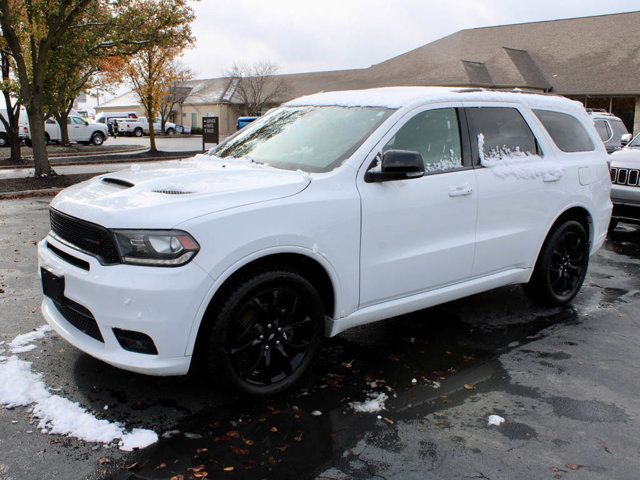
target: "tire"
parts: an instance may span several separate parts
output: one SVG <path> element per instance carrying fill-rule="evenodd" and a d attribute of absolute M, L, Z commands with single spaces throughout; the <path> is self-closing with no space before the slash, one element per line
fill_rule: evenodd
<path fill-rule="evenodd" d="M 166 134 L 170 136 L 172 136 L 176 134 L 175 129 L 171 128 L 170 128 L 166 130 Z"/>
<path fill-rule="evenodd" d="M 612 218 L 608 227 L 608 233 L 609 235 L 613 234 L 619 222 L 617 219 L 614 219 Z"/>
<path fill-rule="evenodd" d="M 526 295 L 537 303 L 543 306 L 560 306 L 569 304 L 579 292 L 586 275 L 589 259 L 589 244 L 588 235 L 582 224 L 573 220 L 569 220 L 558 225 L 550 232 L 542 248 L 531 278 L 529 282 L 523 285 L 523 289 Z"/>
<path fill-rule="evenodd" d="M 7 134 L 3 132 L 1 133 L 0 134 L 0 148 L 3 147 L 8 147 L 9 145 L 9 138 Z"/>
<path fill-rule="evenodd" d="M 47 145 L 51 143 L 51 141 L 50 137 L 48 133 L 45 133 L 45 142 Z"/>
<path fill-rule="evenodd" d="M 136 137 L 142 137 L 143 135 L 143 129 L 139 127 L 138 127 L 134 129 L 133 134 Z"/>
<path fill-rule="evenodd" d="M 25 145 L 28 147 L 32 147 L 32 142 L 30 138 L 26 138 L 24 141 Z"/>
<path fill-rule="evenodd" d="M 92 135 L 90 143 L 96 146 L 99 146 L 103 144 L 105 140 L 105 136 L 100 132 L 96 132 Z"/>
<path fill-rule="evenodd" d="M 247 274 L 232 284 L 211 317 L 199 340 L 199 347 L 204 365 L 215 382 L 221 377 L 242 393 L 255 397 L 268 397 L 279 394 L 293 387 L 312 365 L 316 355 L 320 348 L 324 329 L 324 309 L 319 294 L 310 282 L 300 275 L 286 268 L 273 267 L 268 269 Z"/>

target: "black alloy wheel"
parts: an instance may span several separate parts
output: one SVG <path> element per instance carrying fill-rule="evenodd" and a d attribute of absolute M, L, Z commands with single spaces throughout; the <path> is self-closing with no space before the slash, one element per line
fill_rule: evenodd
<path fill-rule="evenodd" d="M 222 373 L 232 385 L 245 394 L 264 397 L 280 393 L 292 387 L 310 368 L 321 344 L 324 326 L 324 308 L 319 295 L 311 283 L 302 276 L 283 267 L 269 269 L 246 276 L 234 283 L 204 332 L 199 346 L 209 371 L 217 379 Z"/>
<path fill-rule="evenodd" d="M 533 273 L 530 282 L 523 286 L 525 293 L 535 301 L 545 306 L 558 306 L 568 304 L 579 292 L 587 272 L 590 246 L 587 233 L 583 225 L 576 221 L 571 220 L 558 225 L 550 234 L 544 244 Z"/>

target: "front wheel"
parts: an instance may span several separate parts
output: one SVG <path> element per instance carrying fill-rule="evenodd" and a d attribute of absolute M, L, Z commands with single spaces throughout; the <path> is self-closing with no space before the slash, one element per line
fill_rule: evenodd
<path fill-rule="evenodd" d="M 587 272 L 589 257 L 589 242 L 587 233 L 582 224 L 576 221 L 570 220 L 557 226 L 547 238 L 543 246 L 530 281 L 523 286 L 524 291 L 531 299 L 544 306 L 561 306 L 570 303 L 580 290 Z"/>
<path fill-rule="evenodd" d="M 176 134 L 175 129 L 171 128 L 169 128 L 166 130 L 166 134 L 170 136 L 172 136 Z"/>
<path fill-rule="evenodd" d="M 138 128 L 135 129 L 133 133 L 135 137 L 142 137 L 143 133 L 143 129 L 138 127 Z"/>
<path fill-rule="evenodd" d="M 274 268 L 246 276 L 236 282 L 211 319 L 212 323 L 205 330 L 200 347 L 204 353 L 205 365 L 215 378 L 221 373 L 239 391 L 255 397 L 266 397 L 280 393 L 292 387 L 310 368 L 321 344 L 324 324 L 324 308 L 318 293 L 311 283 L 300 275 L 285 268 Z"/>
<path fill-rule="evenodd" d="M 0 147 L 5 147 L 9 145 L 9 138 L 7 134 L 3 132 L 1 133 L 0 134 Z"/>
<path fill-rule="evenodd" d="M 92 135 L 91 140 L 91 144 L 96 145 L 94 146 L 99 146 L 103 144 L 105 140 L 105 136 L 101 133 L 97 132 Z"/>

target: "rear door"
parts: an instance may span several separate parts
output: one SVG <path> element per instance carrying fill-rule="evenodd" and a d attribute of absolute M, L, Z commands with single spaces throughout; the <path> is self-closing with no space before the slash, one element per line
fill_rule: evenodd
<path fill-rule="evenodd" d="M 558 167 L 553 152 L 532 113 L 518 104 L 465 103 L 465 110 L 470 130 L 474 163 L 476 167 L 478 187 L 478 213 L 476 253 L 473 271 L 474 276 L 482 276 L 517 268 L 530 268 L 534 260 L 549 223 L 565 200 L 566 191 L 564 173 L 555 171 Z"/>
<path fill-rule="evenodd" d="M 475 173 L 470 163 L 470 149 L 460 105 L 454 104 L 418 109 L 409 113 L 390 130 L 372 152 L 359 171 L 357 186 L 361 196 L 362 223 L 361 230 L 361 308 L 370 305 L 426 291 L 465 280 L 471 275 L 475 245 L 477 198 Z M 389 149 L 416 151 L 421 154 L 425 165 L 426 175 L 421 178 L 377 183 L 365 183 L 364 174 L 380 154 Z"/>

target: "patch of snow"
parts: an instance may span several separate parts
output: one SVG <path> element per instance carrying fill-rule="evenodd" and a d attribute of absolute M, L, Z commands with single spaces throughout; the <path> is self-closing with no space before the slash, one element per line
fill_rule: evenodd
<path fill-rule="evenodd" d="M 185 432 L 184 435 L 186 438 L 191 439 L 201 439 L 202 437 L 202 435 L 201 434 Z"/>
<path fill-rule="evenodd" d="M 39 420 L 38 427 L 43 433 L 65 435 L 92 442 L 110 443 L 121 438 L 124 448 L 143 448 L 157 441 L 157 433 L 147 430 L 135 429 L 128 434 L 121 425 L 104 419 L 98 419 L 77 403 L 57 395 L 51 394 L 44 382 L 41 374 L 32 372 L 32 364 L 13 355 L 7 359 L 0 358 L 0 405 L 9 408 L 32 405 L 32 414 Z M 29 342 L 42 337 L 48 329 L 42 327 L 36 331 L 17 337 L 10 345 L 18 350 L 26 348 Z"/>
<path fill-rule="evenodd" d="M 386 394 L 382 392 L 377 393 L 373 392 L 368 395 L 367 401 L 359 402 L 354 402 L 350 403 L 350 405 L 354 411 L 364 413 L 371 413 L 378 412 L 385 409 L 385 403 L 388 398 Z"/>
<path fill-rule="evenodd" d="M 43 338 L 46 333 L 53 329 L 48 325 L 43 325 L 34 330 L 34 331 L 16 336 L 9 344 L 9 346 L 13 353 L 22 353 L 27 352 L 37 347 L 31 343 Z"/>
<path fill-rule="evenodd" d="M 414 377 L 411 381 L 412 384 L 414 385 L 418 383 L 417 379 L 415 378 Z"/>
<path fill-rule="evenodd" d="M 504 418 L 498 415 L 490 415 L 488 418 L 488 426 L 499 426 L 506 421 Z"/>
<path fill-rule="evenodd" d="M 316 416 L 321 416 L 322 414 L 322 412 L 318 410 L 315 410 L 311 412 L 311 415 Z"/>
<path fill-rule="evenodd" d="M 432 381 L 432 387 L 435 389 L 437 389 L 441 387 L 441 386 L 440 382 L 436 381 Z"/>
<path fill-rule="evenodd" d="M 169 439 L 181 433 L 180 430 L 170 430 L 162 433 L 162 438 Z"/>
<path fill-rule="evenodd" d="M 486 150 L 484 136 L 481 132 L 478 136 L 478 148 L 481 165 L 491 170 L 494 174 L 500 178 L 512 177 L 523 180 L 543 179 L 545 181 L 552 181 L 561 179 L 564 174 L 564 170 L 559 163 L 546 160 L 539 156 L 520 151 L 519 149 L 514 150 L 506 146 L 498 148 L 493 148 L 489 151 Z"/>
<path fill-rule="evenodd" d="M 135 428 L 129 433 L 124 435 L 120 443 L 120 449 L 124 451 L 132 451 L 135 449 L 141 449 L 158 442 L 158 436 L 155 432 L 145 429 Z"/>

